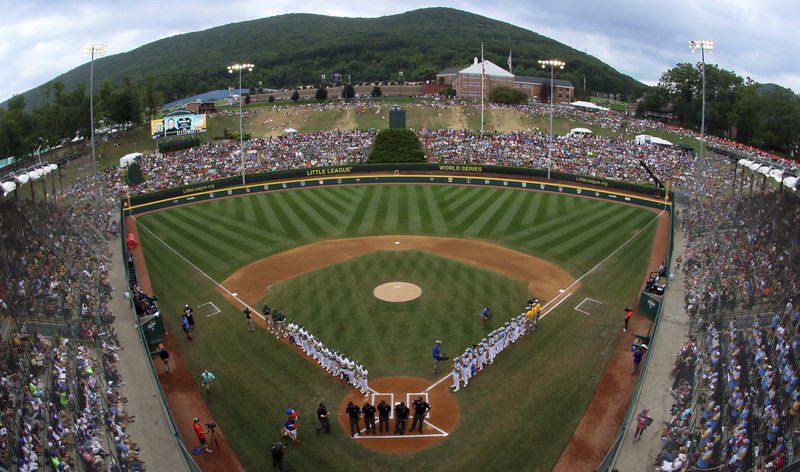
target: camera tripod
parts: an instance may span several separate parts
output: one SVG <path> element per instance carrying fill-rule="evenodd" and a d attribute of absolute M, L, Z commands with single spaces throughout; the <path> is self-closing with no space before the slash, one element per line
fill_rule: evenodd
<path fill-rule="evenodd" d="M 211 439 L 210 437 L 209 444 L 214 444 L 214 447 L 218 447 L 218 437 L 216 434 L 216 424 L 212 425 L 208 424 L 207 425 L 209 428 L 211 435 Z M 228 444 L 226 440 L 224 438 L 220 437 L 219 438 L 226 444 Z"/>

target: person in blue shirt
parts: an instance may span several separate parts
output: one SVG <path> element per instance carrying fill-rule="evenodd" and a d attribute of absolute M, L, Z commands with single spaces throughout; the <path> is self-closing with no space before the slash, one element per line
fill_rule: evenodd
<path fill-rule="evenodd" d="M 433 347 L 433 351 L 432 356 L 433 356 L 434 366 L 433 372 L 434 374 L 438 373 L 441 352 L 440 350 L 441 340 L 436 340 Z"/>

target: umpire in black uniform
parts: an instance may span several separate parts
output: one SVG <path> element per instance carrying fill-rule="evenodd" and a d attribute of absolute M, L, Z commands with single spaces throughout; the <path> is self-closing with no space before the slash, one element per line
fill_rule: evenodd
<path fill-rule="evenodd" d="M 413 432 L 418 424 L 419 426 L 418 432 L 422 435 L 424 421 L 428 411 L 430 410 L 430 405 L 422 399 L 420 395 L 412 404 L 414 411 L 412 424 L 409 432 Z"/>
<path fill-rule="evenodd" d="M 353 404 L 353 402 L 348 402 L 345 413 L 349 415 L 349 421 L 351 432 L 351 437 L 355 437 L 356 434 L 360 431 L 359 420 L 360 411 L 359 407 Z"/>
<path fill-rule="evenodd" d="M 382 399 L 378 404 L 377 408 L 379 416 L 379 433 L 384 433 L 384 426 L 386 432 L 389 433 L 389 418 L 391 410 L 391 406 L 384 401 Z"/>
<path fill-rule="evenodd" d="M 399 404 L 395 406 L 395 427 L 394 434 L 399 434 L 403 435 L 405 431 L 410 411 L 408 407 L 403 402 L 399 402 Z"/>
<path fill-rule="evenodd" d="M 376 434 L 375 421 L 375 416 L 376 408 L 367 401 L 362 407 L 361 411 L 362 411 L 364 419 L 366 431 L 366 434 Z"/>

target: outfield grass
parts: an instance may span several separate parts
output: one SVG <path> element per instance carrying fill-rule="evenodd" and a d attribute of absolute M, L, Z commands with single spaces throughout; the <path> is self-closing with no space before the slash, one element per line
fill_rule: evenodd
<path fill-rule="evenodd" d="M 214 302 L 223 312 L 213 318 L 201 319 L 193 343 L 174 337 L 193 375 L 208 367 L 215 373 L 217 393 L 209 405 L 247 470 L 263 470 L 268 460 L 268 445 L 277 438 L 283 409 L 290 405 L 307 419 L 299 431 L 304 444 L 290 447 L 286 455 L 287 470 L 396 470 L 416 464 L 431 470 L 551 470 L 571 436 L 610 357 L 620 330 L 621 308 L 635 299 L 645 272 L 656 227 L 653 212 L 629 206 L 562 195 L 525 191 L 449 186 L 381 185 L 297 190 L 200 203 L 142 216 L 140 222 L 218 280 L 253 259 L 318 239 L 379 234 L 413 233 L 482 238 L 558 262 L 577 276 L 583 274 L 641 229 L 638 237 L 581 281 L 581 288 L 543 320 L 540 331 L 502 353 L 496 364 L 469 383 L 470 387 L 456 394 L 461 406 L 461 422 L 444 443 L 419 453 L 395 456 L 373 452 L 352 441 L 334 425 L 335 434 L 318 436 L 311 432 L 316 405 L 322 399 L 335 406 L 348 389 L 262 331 L 248 335 L 242 315 L 219 295 L 211 283 L 140 226 L 139 234 L 147 259 L 149 274 L 160 299 L 167 324 L 175 333 L 181 305 Z M 601 301 L 588 317 L 573 308 L 586 296 Z M 506 287 L 495 290 L 497 299 L 516 296 Z M 351 329 L 330 319 L 331 328 Z M 384 366 L 367 365 L 373 375 Z M 513 306 L 524 300 L 508 300 Z"/>
<path fill-rule="evenodd" d="M 490 320 L 489 327 L 493 329 L 497 323 L 507 321 L 511 313 L 516 313 L 530 296 L 526 283 L 496 273 L 418 251 L 378 251 L 289 280 L 271 287 L 266 299 L 258 303 L 259 308 L 265 302 L 284 311 L 289 318 L 296 319 L 332 348 L 345 353 L 367 366 L 373 378 L 402 375 L 424 377 L 431 373 L 431 349 L 435 339 L 443 340 L 443 352 L 458 354 L 463 348 L 480 340 L 486 333 L 480 329 L 479 310 L 488 303 L 499 316 Z M 423 290 L 419 299 L 402 303 L 390 303 L 375 298 L 372 292 L 377 285 L 395 281 L 413 282 Z M 346 325 L 353 329 L 341 329 Z"/>
<path fill-rule="evenodd" d="M 580 275 L 620 244 L 652 217 L 653 213 L 646 209 L 593 199 L 531 191 L 461 186 L 407 185 L 364 185 L 306 189 L 301 192 L 274 192 L 199 203 L 141 216 L 140 220 L 175 247 L 183 248 L 190 259 L 217 280 L 222 280 L 240 267 L 254 260 L 317 240 L 387 234 L 411 234 L 466 237 L 487 240 L 555 262 L 575 276 Z"/>

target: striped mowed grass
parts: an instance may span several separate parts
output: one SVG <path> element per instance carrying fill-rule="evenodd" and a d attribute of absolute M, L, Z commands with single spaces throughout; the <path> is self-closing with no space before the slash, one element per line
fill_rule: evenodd
<path fill-rule="evenodd" d="M 462 186 L 410 185 L 364 185 L 305 189 L 301 191 L 280 191 L 193 204 L 142 216 L 138 219 L 199 267 L 217 280 L 222 280 L 240 267 L 254 260 L 317 240 L 388 234 L 408 234 L 462 237 L 488 240 L 559 264 L 576 277 L 592 267 L 652 218 L 653 212 L 645 209 L 585 198 L 532 191 Z"/>
<path fill-rule="evenodd" d="M 139 234 L 152 281 L 170 331 L 178 333 L 178 317 L 184 303 L 214 302 L 223 313 L 200 321 L 192 343 L 177 335 L 172 338 L 195 378 L 206 367 L 215 373 L 217 393 L 209 405 L 227 439 L 248 470 L 261 470 L 268 459 L 268 445 L 277 440 L 283 410 L 290 405 L 306 419 L 300 432 L 303 444 L 290 447 L 286 457 L 287 470 L 394 470 L 420 463 L 430 470 L 552 470 L 590 400 L 619 335 L 621 307 L 635 299 L 646 271 L 655 230 L 653 211 L 585 198 L 520 190 L 424 185 L 366 185 L 282 191 L 193 204 L 141 216 Z M 639 231 L 639 236 L 581 281 L 580 289 L 548 315 L 537 332 L 507 350 L 497 362 L 456 395 L 462 409 L 459 425 L 441 445 L 412 454 L 388 455 L 365 449 L 334 424 L 334 434 L 315 436 L 311 430 L 317 405 L 321 400 L 335 406 L 348 389 L 261 330 L 250 336 L 239 309 L 227 303 L 204 277 L 147 231 L 149 230 L 216 280 L 221 280 L 240 267 L 259 258 L 320 239 L 387 234 L 415 234 L 486 239 L 560 264 L 578 278 Z M 321 304 L 319 322 L 331 324 L 325 336 L 336 336 L 336 330 L 363 330 L 334 316 L 326 317 Z M 586 296 L 603 302 L 588 316 L 575 311 L 573 307 Z M 464 319 L 448 320 L 457 336 L 472 336 Z M 514 288 L 505 286 L 486 295 L 490 298 L 516 298 Z M 336 275 L 331 283 L 345 287 L 350 279 Z M 454 277 L 454 291 L 472 289 Z M 419 357 L 408 359 L 410 351 L 405 351 L 403 363 L 413 366 Z M 305 294 L 294 290 L 300 305 Z M 384 366 L 367 365 L 371 372 Z M 516 307 L 520 300 L 507 300 Z M 432 382 L 438 377 L 426 373 Z"/>

